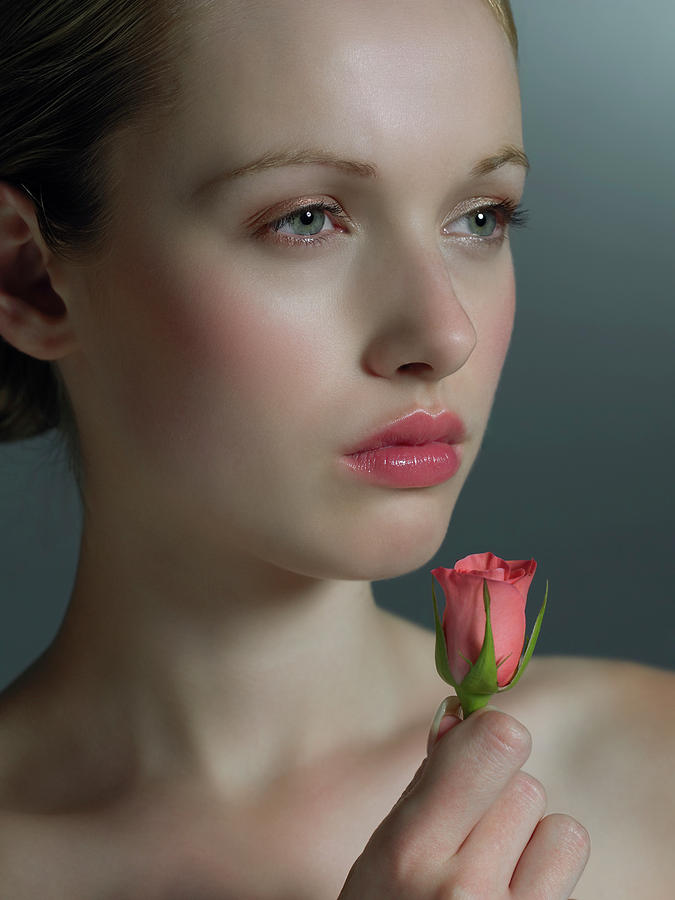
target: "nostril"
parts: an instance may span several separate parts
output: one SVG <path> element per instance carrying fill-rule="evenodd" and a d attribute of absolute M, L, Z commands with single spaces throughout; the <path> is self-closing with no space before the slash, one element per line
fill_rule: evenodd
<path fill-rule="evenodd" d="M 403 364 L 398 367 L 398 371 L 405 371 L 414 374 L 423 374 L 433 369 L 430 364 L 416 362 L 418 363 L 411 363 Z"/>

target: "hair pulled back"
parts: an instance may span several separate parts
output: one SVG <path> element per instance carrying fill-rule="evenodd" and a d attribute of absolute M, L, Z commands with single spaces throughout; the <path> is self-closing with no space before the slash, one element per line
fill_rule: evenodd
<path fill-rule="evenodd" d="M 515 57 L 518 58 L 518 35 L 512 10 L 510 0 L 486 0 L 486 1 L 496 16 L 511 44 Z"/>
<path fill-rule="evenodd" d="M 104 244 L 108 222 L 110 186 L 104 162 L 107 144 L 118 127 L 148 112 L 168 111 L 178 92 L 173 62 L 179 49 L 181 8 L 171 0 L 0 0 L 0 61 L 0 179 L 25 193 L 32 200 L 43 239 L 54 254 L 67 259 L 80 259 Z M 27 356 L 0 338 L 0 442 L 32 437 L 54 427 L 60 427 L 73 444 L 76 427 L 57 365 Z"/>
<path fill-rule="evenodd" d="M 33 202 L 42 237 L 52 253 L 74 261 L 105 246 L 112 189 L 105 163 L 106 149 L 118 128 L 150 114 L 168 113 L 179 95 L 175 63 L 185 45 L 186 13 L 210 0 L 0 0 L 0 61 L 0 179 L 23 191 Z M 0 442 L 27 438 L 58 427 L 69 444 L 71 462 L 79 468 L 77 427 L 57 364 L 25 355 L 0 338 Z M 485 0 L 497 17 L 517 56 L 518 40 L 509 0 Z"/>

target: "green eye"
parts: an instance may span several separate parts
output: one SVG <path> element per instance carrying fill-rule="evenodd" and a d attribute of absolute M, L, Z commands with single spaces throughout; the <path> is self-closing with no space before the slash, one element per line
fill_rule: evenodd
<path fill-rule="evenodd" d="M 318 208 L 307 208 L 283 218 L 276 225 L 275 230 L 280 231 L 282 226 L 289 226 L 292 233 L 302 236 L 312 236 L 320 233 L 326 222 L 326 216 L 322 209 Z"/>
<path fill-rule="evenodd" d="M 494 234 L 498 226 L 498 217 L 494 210 L 488 209 L 483 209 L 470 214 L 466 217 L 472 234 L 483 237 L 489 237 Z"/>
<path fill-rule="evenodd" d="M 449 224 L 444 230 L 447 234 L 480 239 L 475 243 L 477 247 L 482 239 L 484 244 L 496 247 L 500 245 L 510 228 L 524 226 L 527 221 L 527 212 L 512 200 L 506 199 L 496 203 L 476 208 L 466 213 Z"/>

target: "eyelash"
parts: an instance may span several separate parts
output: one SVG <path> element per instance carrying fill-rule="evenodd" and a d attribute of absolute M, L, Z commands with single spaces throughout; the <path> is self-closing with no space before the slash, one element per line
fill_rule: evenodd
<path fill-rule="evenodd" d="M 280 234 L 279 229 L 285 225 L 289 225 L 302 212 L 321 212 L 328 213 L 342 223 L 347 221 L 340 205 L 318 202 L 295 207 L 283 216 L 262 225 L 256 232 L 256 236 L 263 240 L 270 240 L 281 244 L 311 246 L 323 244 L 329 239 L 332 233 L 312 235 L 296 235 Z M 498 215 L 500 233 L 498 237 L 465 234 L 457 236 L 472 243 L 477 242 L 483 245 L 501 245 L 510 229 L 526 227 L 529 214 L 522 206 L 507 198 L 505 198 L 496 203 L 479 206 L 467 212 L 454 221 L 459 221 L 482 212 L 492 212 Z"/>

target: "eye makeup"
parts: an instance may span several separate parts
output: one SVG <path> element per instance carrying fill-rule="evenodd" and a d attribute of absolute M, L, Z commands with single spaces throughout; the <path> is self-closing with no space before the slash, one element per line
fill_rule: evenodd
<path fill-rule="evenodd" d="M 323 245 L 337 235 L 348 231 L 351 221 L 339 204 L 322 201 L 307 201 L 293 204 L 281 216 L 264 221 L 265 213 L 249 224 L 256 226 L 253 236 L 261 240 L 289 246 L 312 246 Z M 480 198 L 464 204 L 453 212 L 453 220 L 443 228 L 443 233 L 451 238 L 458 238 L 474 243 L 493 245 L 502 243 L 510 228 L 525 227 L 529 215 L 519 204 L 508 198 L 497 200 Z M 452 230 L 454 226 L 465 221 L 469 229 L 465 231 Z M 481 229 L 490 232 L 481 234 Z M 494 228 L 488 230 L 492 222 Z"/>

